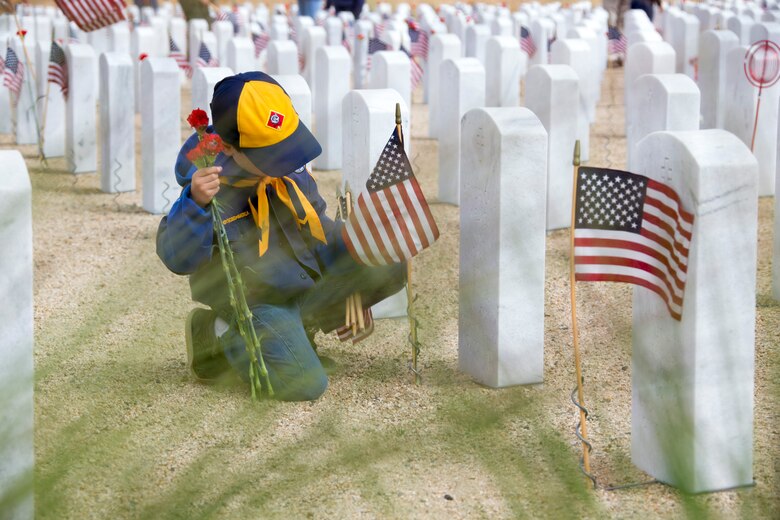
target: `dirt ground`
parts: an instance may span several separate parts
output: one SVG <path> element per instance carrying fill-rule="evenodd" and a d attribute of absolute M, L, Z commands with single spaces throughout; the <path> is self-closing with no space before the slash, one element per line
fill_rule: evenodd
<path fill-rule="evenodd" d="M 572 431 L 578 416 L 568 397 L 575 383 L 569 310 L 568 230 L 548 234 L 544 385 L 498 389 L 482 388 L 457 370 L 459 208 L 435 202 L 438 161 L 437 141 L 427 139 L 427 107 L 416 103 L 412 121 L 412 161 L 441 230 L 441 239 L 412 264 L 420 328 L 422 385 L 415 385 L 410 370 L 406 320 L 379 321 L 374 335 L 359 345 L 341 344 L 332 336 L 317 335 L 321 350 L 339 363 L 324 397 L 313 403 L 251 402 L 247 387 L 236 381 L 216 387 L 194 383 L 185 367 L 184 318 L 192 307 L 186 278 L 169 273 L 155 255 L 154 237 L 160 217 L 140 210 L 140 173 L 137 193 L 105 194 L 99 190 L 99 174 L 66 174 L 63 159 L 51 159 L 48 171 L 41 168 L 33 147 L 23 147 L 33 184 L 34 273 L 36 392 L 36 505 L 39 518 L 673 518 L 689 516 L 716 518 L 777 518 L 780 514 L 780 424 L 778 420 L 780 308 L 771 298 L 770 275 L 773 198 L 760 199 L 757 304 L 753 487 L 690 497 L 659 483 L 608 492 L 604 487 L 649 480 L 630 463 L 631 288 L 616 284 L 580 284 L 578 304 L 589 433 L 595 448 L 590 463 L 601 487 L 592 491 L 576 467 L 581 449 Z M 591 165 L 623 167 L 625 159 L 621 69 L 608 71 L 591 136 Z M 316 172 L 321 189 L 332 207 L 341 172 Z M 190 112 L 188 93 L 184 93 L 182 117 Z M 1 136 L 3 149 L 14 147 L 9 136 Z"/>

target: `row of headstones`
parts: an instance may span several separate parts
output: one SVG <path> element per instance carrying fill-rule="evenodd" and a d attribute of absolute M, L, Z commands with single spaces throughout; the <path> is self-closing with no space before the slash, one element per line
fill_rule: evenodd
<path fill-rule="evenodd" d="M 752 405 L 757 227 L 757 164 L 743 143 L 720 129 L 699 131 L 654 133 L 637 144 L 636 172 L 672 186 L 696 217 L 682 322 L 673 321 L 655 295 L 641 288 L 634 289 L 632 395 L 632 456 L 635 463 L 656 478 L 693 491 L 721 489 L 752 483 Z M 460 122 L 462 174 L 458 180 L 461 192 L 472 194 L 462 201 L 460 214 L 459 367 L 481 382 L 493 386 L 540 383 L 543 379 L 545 250 L 548 134 L 539 118 L 525 107 L 469 109 Z M 24 161 L 18 151 L 0 151 L 7 174 L 0 212 L 12 218 L 0 228 L 0 237 L 7 246 L 0 255 L 4 293 L 17 295 L 17 305 L 3 307 L 3 323 L 13 324 L 0 342 L 0 380 L 10 405 L 0 407 L 3 423 L 15 425 L 10 442 L 3 443 L 3 479 L 14 479 L 32 469 L 32 253 L 30 184 Z M 355 186 L 363 184 L 394 123 L 393 105 L 403 102 L 393 90 L 355 90 L 346 95 L 341 109 L 355 122 L 345 134 L 346 164 L 345 179 Z M 143 64 L 142 74 L 160 94 L 141 115 L 152 120 L 155 128 L 178 127 L 178 118 L 165 111 L 178 94 L 174 80 L 178 71 L 173 61 L 154 57 Z M 132 71 L 124 56 L 102 55 L 103 70 L 124 70 L 125 81 Z M 531 68 L 533 72 L 563 67 L 552 65 Z M 160 140 L 165 134 L 148 132 L 149 139 Z M 408 126 L 408 108 L 402 107 L 403 123 Z M 682 444 L 670 445 L 671 430 Z M 170 175 L 171 157 L 161 160 Z M 674 367 L 673 384 L 669 380 L 669 367 Z M 683 362 L 690 357 L 701 361 L 694 364 Z M 492 251 L 486 263 L 485 248 Z"/>
<path fill-rule="evenodd" d="M 745 70 L 745 59 L 750 44 L 767 39 L 780 45 L 780 24 L 773 22 L 745 22 L 746 17 L 737 15 L 724 18 L 730 29 L 701 29 L 705 27 L 696 16 L 670 8 L 665 14 L 666 28 L 664 35 L 667 43 L 663 42 L 642 10 L 632 10 L 626 16 L 626 27 L 632 26 L 625 77 L 625 98 L 627 107 L 631 105 L 632 83 L 643 73 L 684 73 L 697 82 L 701 90 L 701 128 L 721 128 L 736 134 L 748 147 L 753 144 L 755 116 L 758 89 L 748 81 Z M 780 97 L 780 84 L 762 89 L 759 117 L 756 125 L 753 151 L 759 163 L 759 192 L 762 196 L 774 194 L 777 151 L 777 110 Z M 630 112 L 626 110 L 626 131 L 630 141 Z"/>
<path fill-rule="evenodd" d="M 691 130 L 699 128 L 722 128 L 734 134 L 747 146 L 754 146 L 752 152 L 758 163 L 758 192 L 761 197 L 777 194 L 780 168 L 780 83 L 761 90 L 761 109 L 756 117 L 758 102 L 758 89 L 748 81 L 743 67 L 749 47 L 743 43 L 767 39 L 780 45 L 780 24 L 773 22 L 742 23 L 742 28 L 749 25 L 748 40 L 737 31 L 709 29 L 699 33 L 699 19 L 683 13 L 679 16 L 681 32 L 687 34 L 682 40 L 695 41 L 697 52 L 684 51 L 686 56 L 695 56 L 698 62 L 698 88 L 674 48 L 667 43 L 658 41 L 640 42 L 629 48 L 625 72 L 626 126 L 628 169 L 635 167 L 637 142 L 654 129 Z M 780 300 L 780 218 L 776 217 L 772 267 L 772 289 L 774 298 Z M 734 16 L 727 19 L 730 27 L 742 17 Z M 673 28 L 670 33 L 676 42 L 679 36 Z M 675 19 L 675 12 L 669 11 L 666 19 Z M 776 197 L 776 216 L 780 213 Z"/>

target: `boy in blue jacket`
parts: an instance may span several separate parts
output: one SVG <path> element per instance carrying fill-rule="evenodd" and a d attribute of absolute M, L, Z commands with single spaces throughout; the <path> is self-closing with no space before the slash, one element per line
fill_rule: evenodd
<path fill-rule="evenodd" d="M 212 309 L 195 308 L 187 318 L 186 331 L 189 365 L 197 380 L 214 381 L 230 364 L 246 380 L 250 364 L 243 339 L 239 333 L 228 298 L 228 290 L 213 229 L 209 202 L 217 196 L 223 210 L 223 221 L 245 288 L 275 397 L 284 400 L 315 400 L 327 389 L 327 376 L 310 340 L 316 330 L 328 332 L 344 324 L 345 298 L 359 290 L 367 307 L 402 289 L 405 279 L 405 263 L 382 267 L 364 267 L 353 261 L 341 239 L 340 224 L 325 215 L 326 205 L 305 165 L 321 154 L 321 146 L 297 116 L 287 93 L 269 76 L 261 72 L 248 72 L 225 78 L 215 86 L 211 107 L 214 125 L 206 130 L 220 135 L 226 150 L 217 156 L 214 166 L 197 169 L 185 156 L 199 141 L 195 133 L 182 145 L 174 170 L 183 190 L 166 217 L 161 220 L 157 237 L 157 254 L 172 272 L 189 275 L 193 299 Z"/>

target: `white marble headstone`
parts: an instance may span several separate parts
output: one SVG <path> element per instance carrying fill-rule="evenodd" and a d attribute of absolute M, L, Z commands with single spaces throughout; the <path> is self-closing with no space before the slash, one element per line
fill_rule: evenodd
<path fill-rule="evenodd" d="M 171 58 L 148 58 L 141 63 L 141 85 L 148 94 L 141 109 L 142 202 L 145 211 L 155 214 L 166 213 L 181 191 L 174 174 L 174 165 L 182 142 L 181 137 L 179 70 L 175 60 Z"/>
<path fill-rule="evenodd" d="M 588 112 L 588 108 L 591 101 L 588 97 L 590 93 L 590 78 L 598 73 L 592 67 L 590 56 L 591 48 L 584 39 L 559 39 L 552 44 L 550 56 L 551 64 L 569 65 L 575 72 L 579 80 L 579 92 L 576 139 L 580 140 L 581 161 L 586 163 L 589 159 L 589 148 L 590 122 Z"/>
<path fill-rule="evenodd" d="M 73 173 L 94 172 L 97 168 L 97 142 L 96 109 L 97 93 L 95 89 L 96 81 L 94 76 L 96 56 L 91 46 L 84 44 L 70 44 L 65 47 L 65 51 L 69 78 L 69 93 L 66 105 L 66 159 L 69 171 Z"/>
<path fill-rule="evenodd" d="M 298 50 L 296 44 L 290 40 L 271 40 L 267 48 L 267 56 L 266 73 L 273 75 L 289 75 L 298 74 Z"/>
<path fill-rule="evenodd" d="M 438 199 L 442 202 L 458 205 L 460 201 L 460 178 L 461 172 L 460 155 L 461 138 L 460 133 L 462 116 L 472 108 L 481 108 L 485 106 L 485 69 L 477 58 L 461 58 L 456 60 L 445 60 L 440 67 L 440 77 L 439 94 L 442 111 L 439 121 L 441 125 L 439 135 L 439 158 Z"/>
<path fill-rule="evenodd" d="M 258 70 L 254 53 L 254 46 L 251 40 L 248 38 L 235 37 L 227 41 L 226 58 L 225 65 L 236 73 L 239 73 Z"/>
<path fill-rule="evenodd" d="M 525 74 L 527 67 L 527 55 L 521 51 L 518 40 L 510 36 L 493 36 L 487 40 L 485 47 L 486 93 L 486 107 L 515 107 L 519 105 L 520 91 L 520 80 Z"/>
<path fill-rule="evenodd" d="M 429 137 L 437 138 L 439 134 L 439 122 L 442 111 L 440 108 L 439 89 L 440 68 L 443 61 L 449 59 L 458 59 L 461 55 L 461 42 L 455 34 L 433 34 L 430 40 L 428 62 L 428 79 L 429 97 L 428 101 L 429 105 Z"/>
<path fill-rule="evenodd" d="M 411 106 L 411 66 L 410 61 L 407 55 L 401 51 L 380 51 L 373 54 L 370 78 L 370 88 L 377 89 L 393 89 L 399 92 L 407 106 Z"/>
<path fill-rule="evenodd" d="M 462 119 L 460 192 L 470 194 L 461 200 L 460 217 L 459 323 L 458 358 L 459 369 L 474 377 L 478 382 L 493 387 L 541 383 L 543 379 L 545 247 L 545 202 L 547 163 L 547 134 L 542 124 L 530 110 L 519 107 L 472 109 Z"/>
<path fill-rule="evenodd" d="M 343 154 L 342 177 L 346 185 L 350 187 L 355 197 L 365 186 L 367 180 L 388 140 L 395 128 L 395 106 L 400 102 L 401 108 L 402 126 L 405 130 L 405 137 L 410 135 L 410 116 L 408 108 L 399 94 L 391 89 L 373 89 L 369 90 L 350 90 L 342 102 L 343 138 Z M 371 308 L 375 319 L 406 316 L 407 300 L 404 289 Z M 404 147 L 408 156 L 412 158 L 411 139 L 405 138 Z"/>
<path fill-rule="evenodd" d="M 0 490 L 14 489 L 18 490 L 4 506 L 3 517 L 11 519 L 34 519 L 33 477 L 35 460 L 34 445 L 34 372 L 33 353 L 34 341 L 33 318 L 33 277 L 32 202 L 30 178 L 25 162 L 18 150 L 0 150 L 0 162 L 3 166 L 3 181 L 0 187 L 0 215 L 4 216 L 0 224 L 0 240 L 4 246 L 0 249 L 0 295 L 14 303 L 0 306 L 0 323 L 4 324 L 0 342 L 0 421 L 3 437 L 0 447 Z"/>
<path fill-rule="evenodd" d="M 316 69 L 316 90 L 319 94 L 314 100 L 314 106 L 316 122 L 315 135 L 322 147 L 322 153 L 314 162 L 315 168 L 325 170 L 341 169 L 342 163 L 342 102 L 350 87 L 349 77 L 351 62 L 349 53 L 342 45 L 320 47 L 317 51 L 315 58 L 317 62 Z"/>
<path fill-rule="evenodd" d="M 674 49 L 667 42 L 643 42 L 636 44 L 628 49 L 624 73 L 624 99 L 627 106 L 631 104 L 632 88 L 633 82 L 640 76 L 646 74 L 675 74 L 675 61 L 676 57 Z"/>
<path fill-rule="evenodd" d="M 192 78 L 192 96 L 191 94 L 192 109 L 200 108 L 206 112 L 210 120 L 212 116 L 210 109 L 210 104 L 215 86 L 220 80 L 233 75 L 233 71 L 227 67 L 197 67 Z"/>
<path fill-rule="evenodd" d="M 538 65 L 530 68 L 526 76 L 526 87 L 525 105 L 536 114 L 548 133 L 547 208 L 546 226 L 548 230 L 568 227 L 571 223 L 571 207 L 573 168 L 572 163 L 578 125 L 579 78 L 573 68 L 567 65 Z"/>
<path fill-rule="evenodd" d="M 627 166 L 629 171 L 636 172 L 638 167 L 636 160 L 636 147 L 638 142 L 651 133 L 657 131 L 686 131 L 699 129 L 700 95 L 698 88 L 691 78 L 683 74 L 648 74 L 639 77 L 634 83 L 633 88 L 632 104 L 626 106 L 627 115 L 626 140 Z"/>
<path fill-rule="evenodd" d="M 465 57 L 476 57 L 481 63 L 485 64 L 485 45 L 491 34 L 489 27 L 485 25 L 477 25 L 473 24 L 467 26 L 465 37 Z"/>
<path fill-rule="evenodd" d="M 722 130 L 702 130 L 690 132 L 655 132 L 639 142 L 637 150 L 638 173 L 671 187 L 679 196 L 683 208 L 695 215 L 689 252 L 681 321 L 673 320 L 662 298 L 645 287 L 633 287 L 633 312 L 631 452 L 634 464 L 658 480 L 694 493 L 727 489 L 753 483 L 753 414 L 756 299 L 757 203 L 757 164 L 745 145 L 732 135 Z"/>
<path fill-rule="evenodd" d="M 103 53 L 100 58 L 100 116 L 101 138 L 101 191 L 108 193 L 135 191 L 135 114 L 132 101 L 134 96 L 132 85 L 133 73 L 133 64 L 128 53 Z"/>
<path fill-rule="evenodd" d="M 724 114 L 725 107 L 729 101 L 725 95 L 726 63 L 726 55 L 730 50 L 739 46 L 739 39 L 733 32 L 726 30 L 706 31 L 700 35 L 699 67 L 698 74 L 698 83 L 701 93 L 701 103 L 702 121 L 701 128 L 705 129 L 714 128 L 723 128 Z"/>

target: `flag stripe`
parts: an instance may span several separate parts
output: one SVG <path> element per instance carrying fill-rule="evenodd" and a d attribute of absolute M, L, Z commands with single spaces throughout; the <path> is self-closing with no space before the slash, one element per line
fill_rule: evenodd
<path fill-rule="evenodd" d="M 668 271 L 650 263 L 635 258 L 616 256 L 581 256 L 577 255 L 575 258 L 575 263 L 582 266 L 587 265 L 614 266 L 620 266 L 639 270 L 647 272 L 661 280 L 670 294 L 676 304 L 682 304 L 682 298 L 677 289 L 672 282 Z"/>
<path fill-rule="evenodd" d="M 628 256 L 642 255 L 661 265 L 659 266 L 667 269 L 674 280 L 677 287 L 682 290 L 685 282 L 686 274 L 671 264 L 668 256 L 651 247 L 634 241 L 609 239 L 604 238 L 596 239 L 589 239 L 575 238 L 575 256 L 602 256 L 615 255 L 620 256 L 624 254 Z"/>
<path fill-rule="evenodd" d="M 415 229 L 414 240 L 420 245 L 416 248 L 419 250 L 425 249 L 431 245 L 432 241 L 429 241 L 427 231 L 423 226 L 411 197 L 409 195 L 407 190 L 410 181 L 405 181 L 399 185 L 395 185 L 392 189 L 399 195 L 410 217 L 410 219 Z"/>
<path fill-rule="evenodd" d="M 683 227 L 684 223 L 678 218 L 676 213 L 672 208 L 653 198 L 649 191 L 645 202 L 644 211 L 664 221 L 670 230 L 670 234 L 676 238 L 681 240 L 688 248 L 691 236 L 691 232 Z"/>
<path fill-rule="evenodd" d="M 371 252 L 371 249 L 365 236 L 360 226 L 345 226 L 342 231 L 342 235 L 346 240 L 349 250 L 353 253 L 358 255 L 363 263 L 371 265 L 375 265 L 379 263 Z"/>
<path fill-rule="evenodd" d="M 677 193 L 669 187 L 663 184 L 650 179 L 648 181 L 648 189 L 657 191 L 663 194 L 675 203 L 675 208 L 678 212 L 680 217 L 688 224 L 692 226 L 694 218 L 693 214 L 690 213 L 683 210 L 681 202 Z"/>
<path fill-rule="evenodd" d="M 389 190 L 383 190 L 372 195 L 378 197 L 382 204 L 382 209 L 384 210 L 386 217 L 389 221 L 389 225 L 394 235 L 400 249 L 399 254 L 402 258 L 410 258 L 416 255 L 416 249 L 410 236 L 408 228 L 405 221 L 405 216 L 398 206 L 395 202 L 395 196 L 389 197 L 387 195 L 393 193 Z"/>
<path fill-rule="evenodd" d="M 427 204 L 422 204 L 419 202 L 425 200 L 420 187 L 416 179 L 413 178 L 409 180 L 409 184 L 413 190 L 416 196 L 412 198 L 413 202 L 418 210 L 420 210 L 425 216 L 424 224 L 426 224 L 426 234 L 428 234 L 429 239 L 429 243 L 433 243 L 439 236 L 439 231 L 429 207 Z"/>
<path fill-rule="evenodd" d="M 358 196 L 358 205 L 354 214 L 360 214 L 368 230 L 373 241 L 373 245 L 372 252 L 377 256 L 381 256 L 389 264 L 395 262 L 387 250 L 380 234 L 376 226 L 372 216 L 365 202 L 365 198 Z"/>
<path fill-rule="evenodd" d="M 414 256 L 421 250 L 414 239 L 416 233 L 412 233 L 409 229 L 406 222 L 409 216 L 408 211 L 405 206 L 402 208 L 398 206 L 397 200 L 404 201 L 399 196 L 400 192 L 396 186 L 392 186 L 390 190 L 393 195 L 392 197 L 385 197 L 384 192 L 383 195 L 389 203 L 396 221 L 401 231 L 401 235 L 405 241 L 407 246 L 407 249 L 410 253 L 409 258 Z"/>
<path fill-rule="evenodd" d="M 359 197 L 358 201 L 362 206 L 364 214 L 368 214 L 367 222 L 377 245 L 385 258 L 390 263 L 401 262 L 400 256 L 396 256 L 393 245 L 383 225 L 380 217 L 374 204 L 368 204 L 364 197 Z"/>
<path fill-rule="evenodd" d="M 401 246 L 397 238 L 397 233 L 388 215 L 391 211 L 390 206 L 385 204 L 386 201 L 382 199 L 378 193 L 376 192 L 371 194 L 371 199 L 378 218 L 382 228 L 386 234 L 392 247 L 392 252 L 395 253 L 393 257 L 397 262 L 404 258 L 409 258 Z"/>
<path fill-rule="evenodd" d="M 661 236 L 649 229 L 651 226 L 647 225 L 642 230 L 640 236 L 644 237 L 657 243 L 674 258 L 675 262 L 683 272 L 687 272 L 687 249 L 683 254 L 680 250 L 681 246 L 678 248 L 679 245 L 669 241 L 668 239 Z"/>
<path fill-rule="evenodd" d="M 664 301 L 672 317 L 677 320 L 681 320 L 681 310 L 670 304 L 665 291 L 657 285 L 643 278 L 622 274 L 578 273 L 575 279 L 578 281 L 588 281 L 593 282 L 598 281 L 621 282 L 642 286 L 658 294 Z"/>

